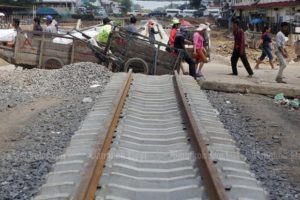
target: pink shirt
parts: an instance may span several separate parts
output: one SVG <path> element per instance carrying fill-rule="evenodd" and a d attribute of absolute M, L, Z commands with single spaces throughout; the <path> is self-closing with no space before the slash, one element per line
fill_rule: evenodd
<path fill-rule="evenodd" d="M 193 36 L 193 40 L 194 46 L 196 49 L 202 49 L 204 48 L 203 44 L 204 40 L 203 36 L 198 32 L 195 32 Z"/>

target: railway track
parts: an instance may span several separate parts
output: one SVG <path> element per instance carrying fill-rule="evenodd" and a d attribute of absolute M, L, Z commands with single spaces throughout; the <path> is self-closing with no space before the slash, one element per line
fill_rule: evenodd
<path fill-rule="evenodd" d="M 35 198 L 36 200 L 47 199 L 95 199 L 99 200 L 110 199 L 120 200 L 135 199 L 168 199 L 173 200 L 194 199 L 253 199 L 257 200 L 267 198 L 264 191 L 249 170 L 248 166 L 243 160 L 229 134 L 222 131 L 222 125 L 212 111 L 211 107 L 199 89 L 195 81 L 188 77 L 176 75 L 152 76 L 129 74 L 120 74 L 114 77 L 106 92 L 102 96 L 102 100 L 87 117 L 81 128 L 73 137 L 71 143 L 64 156 L 60 158 L 54 168 L 53 172 L 49 174 L 47 182 L 41 189 L 40 195 Z"/>

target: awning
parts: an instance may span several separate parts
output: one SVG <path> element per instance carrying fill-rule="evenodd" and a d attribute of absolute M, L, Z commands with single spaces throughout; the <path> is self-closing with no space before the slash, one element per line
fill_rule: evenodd
<path fill-rule="evenodd" d="M 4 13 L 0 12 L 0 17 L 4 17 L 6 15 Z"/>
<path fill-rule="evenodd" d="M 59 13 L 54 9 L 50 7 L 39 7 L 36 12 L 37 15 L 59 15 Z"/>
<path fill-rule="evenodd" d="M 262 3 L 254 4 L 238 5 L 233 5 L 232 7 L 235 9 L 241 10 L 245 9 L 249 9 L 266 8 L 266 9 L 269 8 L 279 7 L 277 8 L 288 6 L 294 6 L 299 5 L 299 0 L 294 0 L 289 1 L 284 1 L 274 2 Z"/>

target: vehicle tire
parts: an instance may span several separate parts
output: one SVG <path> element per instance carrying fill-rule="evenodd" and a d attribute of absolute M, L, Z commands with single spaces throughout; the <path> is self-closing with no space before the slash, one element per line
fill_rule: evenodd
<path fill-rule="evenodd" d="M 46 69 L 58 69 L 62 67 L 63 66 L 63 62 L 59 59 L 52 57 L 54 58 L 48 58 L 44 61 L 43 68 Z"/>
<path fill-rule="evenodd" d="M 127 60 L 124 65 L 124 71 L 127 72 L 130 70 L 128 69 L 132 69 L 134 73 L 142 73 L 147 75 L 149 72 L 148 64 L 142 59 L 140 58 L 131 58 Z"/>

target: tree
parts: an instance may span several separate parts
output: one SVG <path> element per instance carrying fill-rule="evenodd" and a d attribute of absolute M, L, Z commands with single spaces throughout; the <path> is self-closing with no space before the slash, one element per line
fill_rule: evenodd
<path fill-rule="evenodd" d="M 96 9 L 97 7 L 93 5 L 95 4 L 92 4 L 96 2 L 96 0 L 86 0 L 82 2 L 84 3 L 83 4 L 86 8 L 91 9 Z"/>
<path fill-rule="evenodd" d="M 130 11 L 132 4 L 131 0 L 121 0 L 121 5 L 123 8 L 123 12 L 125 13 L 129 11 Z"/>
<path fill-rule="evenodd" d="M 29 7 L 37 1 L 35 0 L 0 0 L 0 5 L 4 5 L 19 6 L 25 6 Z"/>
<path fill-rule="evenodd" d="M 201 4 L 201 0 L 190 0 L 190 4 L 193 8 L 198 9 L 199 9 Z"/>

